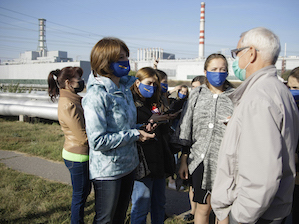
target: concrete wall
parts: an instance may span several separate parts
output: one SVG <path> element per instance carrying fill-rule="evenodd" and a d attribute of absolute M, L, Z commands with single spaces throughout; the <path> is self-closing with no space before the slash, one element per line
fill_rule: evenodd
<path fill-rule="evenodd" d="M 160 60 L 158 64 L 158 69 L 162 70 L 168 74 L 168 78 L 174 80 L 190 80 L 194 77 L 200 75 L 204 75 L 204 64 L 205 60 L 198 60 Z M 291 70 L 294 68 L 299 66 L 299 57 L 295 58 L 287 58 L 286 63 L 286 69 Z M 140 61 L 135 63 L 137 66 L 133 68 L 138 70 L 138 69 L 149 66 L 149 67 L 153 67 L 153 61 Z M 229 75 L 228 80 L 236 80 L 232 68 L 232 64 L 234 60 L 231 58 L 227 58 L 229 70 Z M 282 64 L 282 58 L 279 58 L 275 66 L 276 66 L 278 70 L 281 70 Z"/>
<path fill-rule="evenodd" d="M 30 79 L 47 80 L 48 74 L 49 76 L 50 71 L 58 69 L 61 69 L 68 66 L 75 66 L 82 67 L 84 71 L 83 77 L 85 81 L 86 80 L 87 80 L 90 73 L 90 63 L 87 61 L 78 61 L 74 62 L 70 62 L 52 63 L 27 64 L 9 65 L 0 65 L 0 80 L 2 79 L 19 80 L 26 79 Z"/>
<path fill-rule="evenodd" d="M 50 71 L 57 69 L 61 69 L 68 66 L 77 66 L 82 67 L 84 71 L 83 78 L 87 82 L 91 70 L 89 61 L 78 61 L 74 62 L 43 63 L 26 64 L 8 65 L 0 65 L 0 80 L 35 80 L 47 80 L 48 75 Z M 198 75 L 204 75 L 204 64 L 205 60 L 192 59 L 188 60 L 160 60 L 158 64 L 158 69 L 165 71 L 168 75 L 168 78 L 172 80 L 190 80 L 194 77 Z M 137 61 L 131 60 L 130 63 L 132 71 L 136 71 L 141 68 L 146 67 L 153 67 L 153 61 Z M 299 57 L 295 58 L 287 58 L 286 63 L 286 69 L 291 70 L 294 68 L 299 66 Z M 236 78 L 233 72 L 231 67 L 233 60 L 232 58 L 228 58 L 229 68 L 229 80 L 235 80 Z M 282 59 L 280 57 L 276 64 L 277 69 L 281 71 Z"/>

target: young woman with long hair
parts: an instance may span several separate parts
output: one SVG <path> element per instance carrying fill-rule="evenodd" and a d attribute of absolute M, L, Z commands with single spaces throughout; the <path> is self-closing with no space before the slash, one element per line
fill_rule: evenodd
<path fill-rule="evenodd" d="M 189 98 L 176 133 L 179 142 L 183 147 L 183 153 L 181 157 L 181 164 L 179 172 L 182 179 L 187 179 L 191 176 L 194 195 L 193 200 L 196 204 L 195 218 L 194 221 L 197 224 L 209 223 L 209 217 L 211 210 L 211 204 L 210 200 L 213 183 L 216 173 L 218 153 L 220 146 L 226 127 L 227 118 L 231 117 L 233 110 L 233 104 L 228 95 L 233 92 L 234 88 L 226 79 L 228 75 L 228 64 L 226 58 L 220 54 L 212 54 L 206 59 L 204 67 L 204 72 L 207 78 L 208 82 L 192 90 L 189 96 Z"/>
<path fill-rule="evenodd" d="M 73 190 L 71 210 L 71 224 L 80 223 L 84 223 L 84 207 L 87 197 L 90 193 L 91 185 L 89 179 L 89 150 L 87 137 L 85 127 L 85 123 L 83 109 L 81 103 L 82 97 L 76 94 L 84 90 L 84 80 L 81 79 L 83 72 L 82 68 L 78 67 L 67 67 L 51 71 L 48 77 L 48 92 L 52 101 L 59 97 L 58 106 L 58 119 L 65 137 L 65 140 L 62 152 L 62 156 L 66 165 L 70 172 Z"/>

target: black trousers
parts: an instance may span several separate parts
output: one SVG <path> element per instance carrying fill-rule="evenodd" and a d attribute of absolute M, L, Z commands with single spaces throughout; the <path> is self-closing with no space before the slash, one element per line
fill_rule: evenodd
<path fill-rule="evenodd" d="M 299 185 L 295 185 L 293 196 L 292 214 L 292 223 L 294 224 L 299 223 Z"/>

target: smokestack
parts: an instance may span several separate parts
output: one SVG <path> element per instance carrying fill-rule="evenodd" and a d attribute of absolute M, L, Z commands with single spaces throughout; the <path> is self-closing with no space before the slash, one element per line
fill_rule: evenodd
<path fill-rule="evenodd" d="M 39 35 L 38 46 L 37 51 L 41 52 L 40 53 L 40 56 L 43 57 L 43 56 L 47 56 L 47 52 L 46 39 L 46 35 L 45 24 L 46 20 L 44 19 L 39 19 Z"/>
<path fill-rule="evenodd" d="M 282 62 L 282 64 L 281 75 L 286 72 L 286 42 L 285 44 L 285 49 L 284 56 Z"/>
<path fill-rule="evenodd" d="M 201 6 L 200 23 L 200 27 L 199 44 L 199 59 L 203 59 L 204 57 L 204 39 L 205 33 L 204 35 L 205 29 L 205 3 L 203 2 L 201 2 Z"/>

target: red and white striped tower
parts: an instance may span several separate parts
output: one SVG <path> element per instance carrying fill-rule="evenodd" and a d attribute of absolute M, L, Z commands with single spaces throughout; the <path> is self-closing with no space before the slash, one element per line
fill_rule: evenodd
<path fill-rule="evenodd" d="M 205 33 L 204 35 L 205 29 L 205 2 L 201 2 L 201 6 L 200 23 L 200 27 L 199 44 L 199 59 L 203 59 L 204 57 L 204 39 Z"/>

